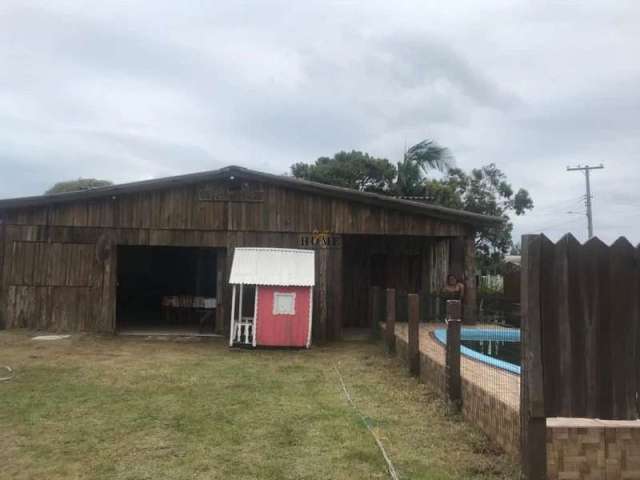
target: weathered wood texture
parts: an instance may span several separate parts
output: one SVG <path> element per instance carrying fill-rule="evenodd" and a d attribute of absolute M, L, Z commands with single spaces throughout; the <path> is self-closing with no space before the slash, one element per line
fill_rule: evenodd
<path fill-rule="evenodd" d="M 407 321 L 407 308 L 406 297 L 408 293 L 421 293 L 432 294 L 432 288 L 439 292 L 443 285 L 449 268 L 449 238 L 411 237 L 357 236 L 343 236 L 343 257 L 344 273 L 343 282 L 344 296 L 350 300 L 344 303 L 344 325 L 348 327 L 368 327 L 370 323 L 368 313 L 369 287 L 393 288 L 397 293 L 398 321 Z M 429 301 L 425 301 L 424 306 L 431 309 L 437 308 Z M 428 316 L 426 312 L 420 315 L 422 319 Z"/>
<path fill-rule="evenodd" d="M 639 418 L 637 397 L 640 384 L 640 252 L 622 237 L 609 247 L 595 237 L 583 245 L 569 234 L 555 244 L 543 236 L 523 236 L 522 287 L 522 377 L 521 408 L 523 467 L 529 478 L 543 478 L 544 455 L 545 417 L 585 417 L 616 420 L 634 420 Z"/>
<path fill-rule="evenodd" d="M 396 350 L 395 324 L 396 322 L 396 292 L 392 289 L 386 289 L 385 297 L 386 299 L 386 308 L 385 343 L 388 354 L 395 354 Z"/>
<path fill-rule="evenodd" d="M 271 246 L 293 248 L 298 246 L 298 235 L 294 233 L 248 232 L 210 232 L 171 230 L 142 230 L 7 225 L 4 229 L 6 237 L 0 294 L 6 291 L 6 301 L 0 302 L 0 315 L 5 321 L 7 328 L 29 328 L 62 331 L 88 331 L 113 332 L 115 328 L 115 317 L 117 266 L 117 245 L 139 245 L 213 247 L 218 249 L 218 282 L 224 286 L 218 289 L 220 302 L 218 312 L 224 333 L 228 333 L 228 301 L 230 297 L 228 278 L 232 260 L 230 253 L 235 246 L 258 247 Z M 328 311 L 324 315 L 327 335 L 334 335 L 341 330 L 342 308 L 341 281 L 342 277 L 341 248 L 328 251 L 323 283 L 329 298 Z M 314 304 L 314 322 L 322 318 Z M 323 329 L 314 323 L 314 332 L 322 334 Z"/>
<path fill-rule="evenodd" d="M 473 236 L 468 236 L 463 238 L 464 246 L 464 257 L 463 266 L 464 270 L 463 277 L 465 289 L 465 294 L 463 300 L 463 320 L 465 324 L 474 324 L 477 320 L 477 307 L 478 303 L 476 282 L 475 257 L 475 240 Z"/>
<path fill-rule="evenodd" d="M 424 290 L 426 284 L 440 287 L 449 265 L 448 247 L 451 237 L 469 234 L 469 225 L 338 198 L 316 195 L 258 181 L 248 182 L 249 191 L 260 193 L 257 201 L 214 201 L 201 194 L 204 189 L 224 186 L 224 182 L 217 181 L 82 201 L 8 209 L 0 212 L 2 233 L 6 238 L 0 246 L 0 320 L 8 328 L 23 327 L 53 330 L 114 332 L 116 323 L 117 245 L 217 247 L 221 255 L 217 275 L 220 317 L 223 333 L 228 333 L 229 272 L 234 247 L 271 247 L 300 248 L 300 236 L 325 231 L 338 240 L 337 245 L 325 250 L 318 249 L 317 282 L 314 297 L 314 341 L 339 338 L 343 327 L 368 326 L 367 311 L 368 287 L 375 284 L 375 274 L 385 279 L 381 287 L 389 286 L 406 293 Z"/>
<path fill-rule="evenodd" d="M 542 260 L 548 247 L 540 236 L 524 236 L 522 240 L 522 291 L 521 362 L 522 368 L 521 385 L 520 418 L 521 462 L 523 477 L 528 480 L 546 479 L 546 421 L 544 409 L 543 367 L 542 347 L 543 342 L 541 298 L 551 293 L 543 283 Z"/>
<path fill-rule="evenodd" d="M 473 324 L 477 319 L 477 304 L 475 262 L 475 248 L 474 237 L 470 235 L 466 237 L 459 237 L 451 240 L 450 251 L 450 265 L 449 272 L 456 276 L 457 280 L 463 283 L 465 290 L 463 310 L 463 319 L 465 324 Z"/>
<path fill-rule="evenodd" d="M 28 207 L 7 211 L 7 224 L 103 227 L 113 228 L 242 231 L 302 232 L 326 231 L 338 234 L 365 234 L 451 236 L 464 235 L 466 227 L 462 224 L 362 203 L 312 194 L 256 181 L 249 182 L 249 189 L 253 192 L 260 192 L 260 201 L 202 201 L 201 191 L 211 188 L 219 188 L 225 184 L 218 181 L 153 191 L 124 194 L 120 196 L 35 207 Z"/>
<path fill-rule="evenodd" d="M 371 333 L 374 338 L 378 338 L 380 331 L 380 324 L 383 320 L 383 315 L 381 306 L 382 304 L 382 292 L 381 288 L 377 286 L 373 286 L 370 290 L 370 300 L 368 313 L 368 317 L 371 323 Z"/>
<path fill-rule="evenodd" d="M 554 244 L 544 237 L 534 239 L 540 243 L 540 286 L 541 333 L 544 387 L 544 411 L 547 416 L 588 417 L 607 419 L 638 419 L 638 408 L 636 401 L 640 360 L 639 330 L 640 316 L 640 267 L 638 251 L 623 237 L 609 247 L 596 238 L 582 245 L 570 234 Z"/>

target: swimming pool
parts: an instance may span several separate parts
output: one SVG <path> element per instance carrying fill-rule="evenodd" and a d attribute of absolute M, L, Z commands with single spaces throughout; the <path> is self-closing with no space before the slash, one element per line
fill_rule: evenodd
<path fill-rule="evenodd" d="M 520 330 L 512 328 L 461 328 L 461 353 L 466 356 L 501 369 L 520 375 L 521 369 L 519 364 L 520 346 Z M 446 345 L 446 329 L 442 328 L 434 331 L 435 338 L 442 343 Z"/>

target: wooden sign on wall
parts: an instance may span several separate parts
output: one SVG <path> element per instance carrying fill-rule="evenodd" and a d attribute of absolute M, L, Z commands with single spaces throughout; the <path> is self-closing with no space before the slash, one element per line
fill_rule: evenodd
<path fill-rule="evenodd" d="M 302 234 L 299 236 L 298 243 L 300 247 L 307 248 L 309 247 L 326 249 L 339 248 L 341 247 L 341 239 L 339 235 L 334 235 L 327 231 L 314 230 L 311 234 Z"/>

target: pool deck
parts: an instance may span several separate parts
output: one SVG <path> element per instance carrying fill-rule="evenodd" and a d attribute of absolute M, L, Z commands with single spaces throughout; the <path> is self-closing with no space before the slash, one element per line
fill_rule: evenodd
<path fill-rule="evenodd" d="M 471 358 L 462 355 L 461 362 L 461 375 L 464 380 L 480 388 L 515 410 L 519 411 L 520 401 L 520 377 L 516 375 Z M 445 363 L 445 347 L 432 336 L 435 329 L 445 328 L 445 324 L 429 324 L 421 323 L 420 328 L 420 351 L 438 364 L 444 367 Z M 408 329 L 406 323 L 397 323 L 395 327 L 397 336 L 408 342 Z M 495 328 L 495 325 L 485 325 L 479 324 L 472 327 L 465 326 L 465 328 Z"/>

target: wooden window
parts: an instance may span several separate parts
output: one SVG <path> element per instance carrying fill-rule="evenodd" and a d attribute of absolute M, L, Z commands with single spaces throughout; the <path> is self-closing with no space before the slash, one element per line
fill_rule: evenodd
<path fill-rule="evenodd" d="M 274 292 L 273 307 L 273 315 L 295 315 L 295 303 L 296 293 L 290 293 Z"/>

